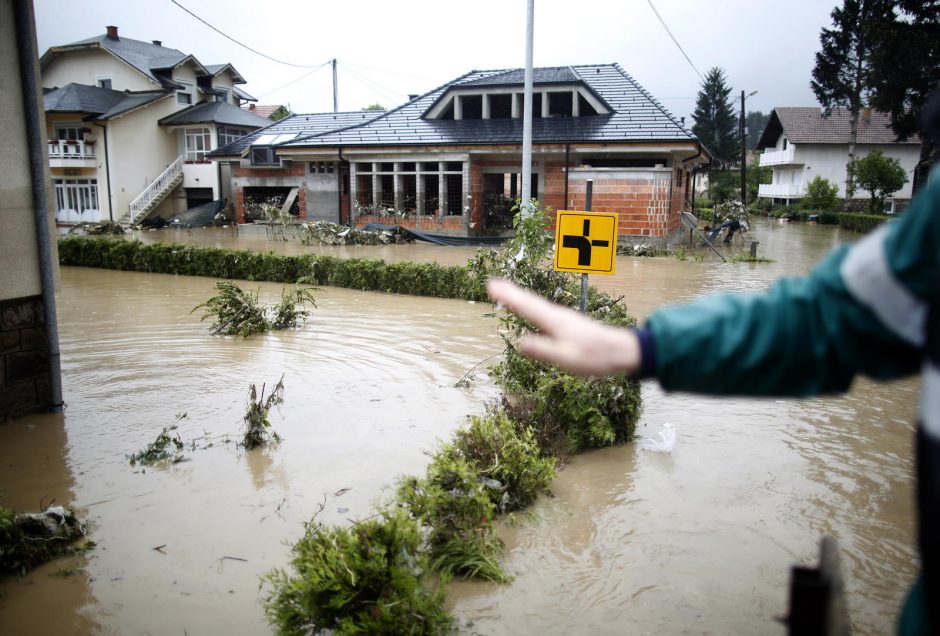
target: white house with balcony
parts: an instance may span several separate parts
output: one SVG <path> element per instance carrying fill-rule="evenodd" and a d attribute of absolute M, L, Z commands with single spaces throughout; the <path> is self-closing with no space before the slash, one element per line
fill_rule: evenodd
<path fill-rule="evenodd" d="M 225 197 L 230 178 L 204 159 L 206 153 L 271 122 L 240 108 L 241 103 L 255 100 L 236 86 L 246 82 L 230 64 L 204 65 L 193 56 L 165 46 L 159 41 L 146 42 L 120 37 L 117 27 L 109 26 L 105 34 L 48 49 L 40 60 L 47 128 L 49 159 L 55 194 L 57 221 L 64 224 L 105 220 L 133 224 L 154 213 L 169 218 L 195 205 Z"/>
<path fill-rule="evenodd" d="M 839 187 L 838 197 L 844 198 L 850 131 L 850 115 L 848 109 L 836 108 L 827 116 L 817 107 L 781 107 L 773 110 L 756 147 L 764 152 L 760 155 L 760 165 L 773 168 L 772 183 L 759 185 L 759 197 L 772 199 L 776 202 L 787 203 L 805 196 L 807 185 L 818 175 Z M 920 138 L 899 142 L 890 128 L 890 115 L 866 108 L 860 115 L 855 156 L 862 157 L 875 150 L 880 150 L 885 156 L 897 159 L 908 174 L 909 180 L 902 189 L 894 194 L 890 203 L 909 200 L 912 195 L 913 174 L 920 157 Z M 869 199 L 869 193 L 859 190 L 852 196 L 859 199 Z"/>

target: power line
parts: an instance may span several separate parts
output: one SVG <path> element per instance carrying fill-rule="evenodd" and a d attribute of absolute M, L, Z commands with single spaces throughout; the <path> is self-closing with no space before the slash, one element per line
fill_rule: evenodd
<path fill-rule="evenodd" d="M 257 96 L 260 98 L 275 93 L 304 79 L 332 62 L 332 60 L 327 60 L 327 61 L 300 76 L 277 88 L 259 95 Z"/>
<path fill-rule="evenodd" d="M 323 66 L 314 67 L 309 65 L 301 65 L 279 60 L 248 46 L 223 32 L 208 22 L 185 7 L 176 0 L 171 0 L 171 2 L 190 15 L 224 37 L 238 45 L 260 56 L 277 63 L 298 68 L 314 68 L 315 71 Z"/>
<path fill-rule="evenodd" d="M 399 102 L 400 100 L 391 95 L 407 96 L 394 90 L 380 85 L 370 80 L 346 67 L 345 69 L 349 76 L 355 79 L 368 88 L 378 93 L 383 97 L 389 100 L 393 106 Z"/>
<path fill-rule="evenodd" d="M 436 85 L 442 83 L 440 80 L 403 73 L 364 65 L 346 61 L 345 64 L 354 66 L 360 68 L 376 71 L 382 73 L 426 81 L 435 83 Z"/>
<path fill-rule="evenodd" d="M 657 10 L 653 4 L 652 0 L 647 0 L 649 5 L 672 40 L 696 73 L 702 80 L 704 83 L 705 79 L 692 62 L 688 55 L 685 52 L 674 36 Z"/>

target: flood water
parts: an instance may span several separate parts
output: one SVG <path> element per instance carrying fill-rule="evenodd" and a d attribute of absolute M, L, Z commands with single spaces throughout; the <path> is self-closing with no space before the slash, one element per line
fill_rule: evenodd
<path fill-rule="evenodd" d="M 78 508 L 98 546 L 87 556 L 48 564 L 23 579 L 0 582 L 0 634 L 267 634 L 258 577 L 287 563 L 290 543 L 321 505 L 320 521 L 341 524 L 368 517 L 398 475 L 421 472 L 431 447 L 497 394 L 480 365 L 468 390 L 453 386 L 470 368 L 501 350 L 489 304 L 325 289 L 316 294 L 318 307 L 303 328 L 240 340 L 212 336 L 191 309 L 214 293 L 214 280 L 64 267 L 58 301 L 66 414 L 35 416 L 0 425 L 0 505 L 32 511 L 52 500 Z M 576 456 L 559 474 L 548 496 L 500 527 L 513 584 L 453 583 L 447 599 L 466 634 L 784 634 L 775 618 L 785 614 L 789 566 L 815 562 L 820 534 L 839 539 L 856 634 L 890 633 L 905 589 L 916 572 L 912 445 L 918 379 L 881 384 L 861 379 L 847 396 L 793 400 L 718 399 L 662 392 L 655 383 L 645 383 L 640 435 L 653 435 L 669 423 L 679 434 L 672 454 L 655 454 L 632 444 Z M 716 260 L 618 257 L 616 277 L 592 277 L 592 284 L 625 297 L 632 312 L 643 318 L 657 305 L 712 292 L 762 290 L 777 276 L 804 274 L 830 248 L 854 237 L 830 227 L 757 222 L 752 235 L 773 264 L 724 264 Z M 172 230 L 142 234 L 141 239 L 462 264 L 472 250 L 421 245 L 325 248 L 239 236 L 228 230 Z M 285 403 L 271 420 L 283 443 L 247 453 L 236 447 L 249 383 L 273 385 L 284 373 Z M 142 449 L 183 412 L 178 431 L 191 461 L 144 471 L 129 465 L 124 456 Z M 280 295 L 281 285 L 249 282 L 270 303 Z"/>

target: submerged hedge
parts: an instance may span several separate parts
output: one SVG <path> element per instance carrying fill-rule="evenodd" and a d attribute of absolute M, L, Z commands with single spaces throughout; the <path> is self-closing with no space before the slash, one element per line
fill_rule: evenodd
<path fill-rule="evenodd" d="M 286 283 L 301 282 L 360 290 L 483 301 L 486 297 L 482 280 L 463 267 L 411 262 L 388 263 L 380 259 L 346 259 L 310 254 L 290 256 L 241 250 L 132 241 L 73 237 L 59 239 L 59 263 L 63 265 L 232 279 Z"/>
<path fill-rule="evenodd" d="M 841 228 L 861 233 L 867 233 L 894 217 L 883 215 L 879 215 L 860 213 L 843 213 L 839 215 L 839 224 Z"/>

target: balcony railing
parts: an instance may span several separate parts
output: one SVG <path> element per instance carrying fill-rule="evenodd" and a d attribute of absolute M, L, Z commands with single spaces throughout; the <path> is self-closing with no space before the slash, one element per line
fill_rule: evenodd
<path fill-rule="evenodd" d="M 758 196 L 768 198 L 795 198 L 802 197 L 804 193 L 802 184 L 760 184 Z"/>
<path fill-rule="evenodd" d="M 760 167 L 791 164 L 799 163 L 794 160 L 794 147 L 790 147 L 784 150 L 769 152 L 766 151 L 760 155 Z"/>
<path fill-rule="evenodd" d="M 48 145 L 50 159 L 95 159 L 95 142 L 91 141 L 61 140 L 56 141 L 50 141 Z"/>

